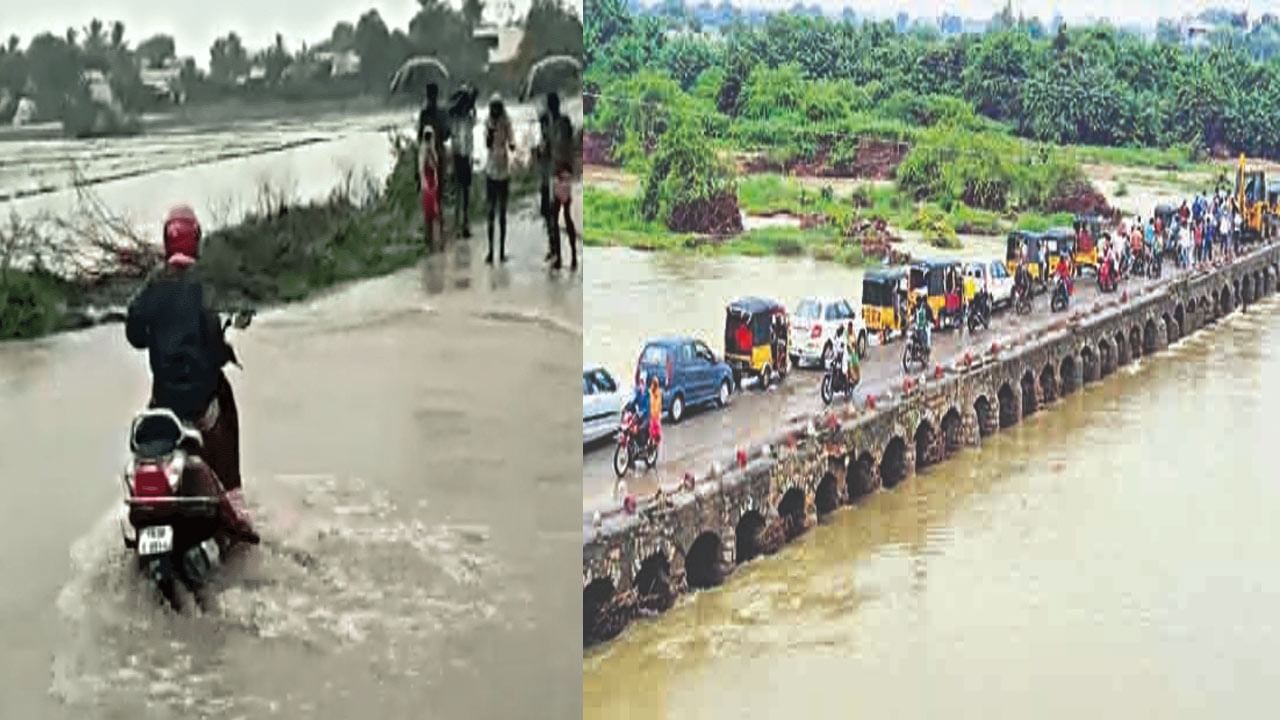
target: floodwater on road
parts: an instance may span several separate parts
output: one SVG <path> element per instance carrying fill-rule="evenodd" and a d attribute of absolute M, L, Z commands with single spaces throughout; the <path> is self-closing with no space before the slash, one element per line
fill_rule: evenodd
<path fill-rule="evenodd" d="M 426 709 L 443 718 L 564 718 L 580 712 L 577 651 L 564 638 L 577 636 L 576 606 L 577 424 L 563 406 L 572 393 L 582 337 L 580 276 L 543 270 L 544 236 L 534 209 L 525 202 L 513 210 L 509 265 L 485 267 L 482 233 L 404 272 L 347 286 L 314 301 L 263 312 L 248 331 L 233 338 L 246 369 L 229 371 L 240 408 L 245 489 L 265 543 L 224 569 L 211 613 L 177 617 L 161 610 L 131 565 L 116 524 L 129 421 L 145 400 L 148 383 L 146 356 L 129 348 L 118 325 L 0 346 L 0 462 L 9 513 L 0 538 L 0 718 L 284 718 L 418 717 Z M 158 173 L 137 180 L 163 185 Z"/>
<path fill-rule="evenodd" d="M 1274 408 L 1280 401 L 1280 305 L 1270 299 L 1119 371 L 921 474 L 838 512 L 774 556 L 748 563 L 723 587 L 686 597 L 659 619 L 633 624 L 619 640 L 590 651 L 583 661 L 585 718 L 752 718 L 848 716 L 851 712 L 899 718 L 1239 717 L 1265 715 L 1280 675 L 1272 659 L 1280 637 L 1275 614 L 1280 588 L 1274 549 L 1280 545 L 1280 490 L 1272 458 Z"/>

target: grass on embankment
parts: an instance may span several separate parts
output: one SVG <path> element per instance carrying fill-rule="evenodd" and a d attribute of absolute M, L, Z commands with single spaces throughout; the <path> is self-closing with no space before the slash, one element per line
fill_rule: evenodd
<path fill-rule="evenodd" d="M 884 218 L 890 226 L 933 234 L 932 244 L 939 247 L 959 247 L 954 234 L 1001 235 L 1014 228 L 1041 231 L 1053 226 L 1071 225 L 1071 213 L 1044 214 L 1026 211 L 1010 218 L 955 202 L 948 211 L 936 203 L 918 203 L 888 183 L 866 183 L 841 191 L 773 174 L 753 174 L 738 179 L 738 203 L 746 215 L 765 216 L 786 213 L 797 217 L 819 215 L 827 221 L 817 228 L 775 227 L 752 229 L 730 239 L 715 239 L 668 231 L 660 222 L 643 220 L 637 199 L 614 191 L 588 186 L 584 191 L 584 214 L 591 220 L 584 229 L 584 244 L 594 246 L 621 246 L 653 251 L 679 251 L 715 254 L 807 256 L 857 265 L 864 261 L 859 248 L 841 242 L 841 229 L 861 218 Z"/>
<path fill-rule="evenodd" d="M 198 270 L 221 306 L 262 306 L 296 301 L 343 282 L 385 274 L 415 263 L 425 252 L 411 146 L 395 139 L 398 162 L 383 186 L 372 185 L 362 191 L 349 182 L 342 185 L 325 201 L 290 206 L 278 199 L 236 225 L 210 232 L 204 239 Z M 23 253 L 23 249 L 44 245 L 34 228 L 14 221 L 6 228 L 0 227 L 0 340 L 33 338 L 73 326 L 77 310 L 91 305 L 100 308 L 123 306 L 142 283 L 135 277 L 119 277 L 91 283 L 68 282 L 44 271 L 5 270 L 5 258 Z M 537 189 L 535 178 L 521 177 L 513 182 L 512 193 L 517 198 Z M 150 253 L 159 253 L 159 240 L 144 237 L 137 246 Z M 482 197 L 475 188 L 471 197 Z M 473 220 L 481 215 L 473 209 Z"/>
<path fill-rule="evenodd" d="M 651 251 L 685 252 L 704 255 L 788 256 L 795 257 L 809 255 L 820 259 L 841 261 L 853 265 L 862 264 L 860 250 L 842 246 L 834 228 L 829 226 L 810 229 L 775 227 L 753 229 L 731 238 L 716 239 L 668 231 L 661 223 L 642 220 L 636 199 L 597 188 L 585 187 L 584 192 L 584 216 L 590 219 L 583 231 L 583 243 L 588 246 L 618 246 Z"/>

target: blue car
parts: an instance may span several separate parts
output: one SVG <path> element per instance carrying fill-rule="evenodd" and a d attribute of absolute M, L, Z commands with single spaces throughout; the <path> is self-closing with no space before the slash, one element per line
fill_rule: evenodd
<path fill-rule="evenodd" d="M 722 407 L 728 404 L 733 386 L 732 370 L 722 359 L 718 359 L 706 343 L 691 337 L 670 337 L 651 340 L 646 344 L 638 360 L 636 380 L 643 372 L 646 378 L 657 376 L 663 392 L 663 410 L 673 423 L 679 423 L 683 418 L 687 407 L 711 403 Z"/>

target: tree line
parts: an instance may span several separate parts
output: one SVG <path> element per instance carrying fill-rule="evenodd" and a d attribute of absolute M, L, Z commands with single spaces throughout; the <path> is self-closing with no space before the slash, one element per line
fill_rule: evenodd
<path fill-rule="evenodd" d="M 586 0 L 584 37 L 588 87 L 596 90 L 648 68 L 672 78 L 684 91 L 709 98 L 718 112 L 732 119 L 749 116 L 761 106 L 746 91 L 756 70 L 795 65 L 803 82 L 813 84 L 818 90 L 793 90 L 824 96 L 819 107 L 835 108 L 836 117 L 822 120 L 840 122 L 843 105 L 880 104 L 896 96 L 955 98 L 1019 136 L 1054 143 L 1160 147 L 1181 146 L 1280 158 L 1280 73 L 1280 55 L 1260 51 L 1257 43 L 1230 40 L 1243 33 L 1222 29 L 1207 47 L 1187 48 L 1166 29 L 1153 41 L 1106 24 L 1058 27 L 1056 33 L 1046 33 L 1039 21 L 998 14 L 985 34 L 944 37 L 936 28 L 916 23 L 903 32 L 893 21 L 855 22 L 805 14 L 773 14 L 760 23 L 733 22 L 714 35 L 697 33 L 671 17 L 634 14 L 623 0 Z"/>
<path fill-rule="evenodd" d="M 408 57 L 421 54 L 437 56 L 450 67 L 453 77 L 474 82 L 483 81 L 489 50 L 472 36 L 485 11 L 485 0 L 465 0 L 458 9 L 441 0 L 419 0 L 419 9 L 405 29 L 389 28 L 376 10 L 368 10 L 354 22 L 337 22 L 329 37 L 312 46 L 287 47 L 279 33 L 271 46 L 251 51 L 235 31 L 218 38 L 208 50 L 209 71 L 201 70 L 189 56 L 181 64 L 178 83 L 190 101 L 210 100 L 245 91 L 238 82 L 256 65 L 264 71 L 255 93 L 294 99 L 388 93 L 389 78 Z M 156 35 L 131 46 L 121 22 L 106 23 L 94 18 L 84 29 L 70 28 L 61 35 L 49 32 L 38 34 L 23 49 L 19 37 L 11 36 L 0 48 L 0 122 L 8 122 L 15 111 L 18 96 L 34 99 L 40 120 L 63 120 L 86 98 L 83 71 L 97 69 L 108 79 L 114 97 L 126 112 L 139 113 L 157 100 L 141 81 L 142 70 L 177 64 L 180 51 L 171 35 Z M 534 0 L 522 24 L 526 32 L 510 74 L 520 76 L 544 54 L 560 52 L 583 56 L 582 21 L 562 0 Z M 359 56 L 359 71 L 350 78 L 333 78 L 327 64 L 316 59 L 323 51 L 352 52 Z"/>

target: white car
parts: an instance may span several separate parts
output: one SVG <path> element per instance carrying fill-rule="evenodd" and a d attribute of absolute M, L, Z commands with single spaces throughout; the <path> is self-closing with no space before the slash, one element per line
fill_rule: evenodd
<path fill-rule="evenodd" d="M 584 366 L 583 375 L 583 443 L 586 444 L 615 434 L 619 428 L 622 408 L 630 400 L 630 393 L 622 389 L 608 371 L 601 366 Z"/>
<path fill-rule="evenodd" d="M 867 352 L 868 336 L 864 320 L 851 302 L 842 298 L 823 298 L 809 297 L 801 300 L 789 316 L 790 332 L 789 342 L 792 364 L 798 366 L 804 363 L 816 363 L 822 368 L 827 367 L 833 355 L 835 334 L 838 327 L 851 323 L 856 341 L 856 347 L 860 357 L 865 357 Z"/>
<path fill-rule="evenodd" d="M 1003 261 L 996 259 L 991 260 L 968 262 L 965 267 L 965 276 L 976 279 L 976 284 L 980 288 L 986 285 L 992 294 L 992 307 L 1012 306 L 1014 299 L 1014 280 Z"/>

